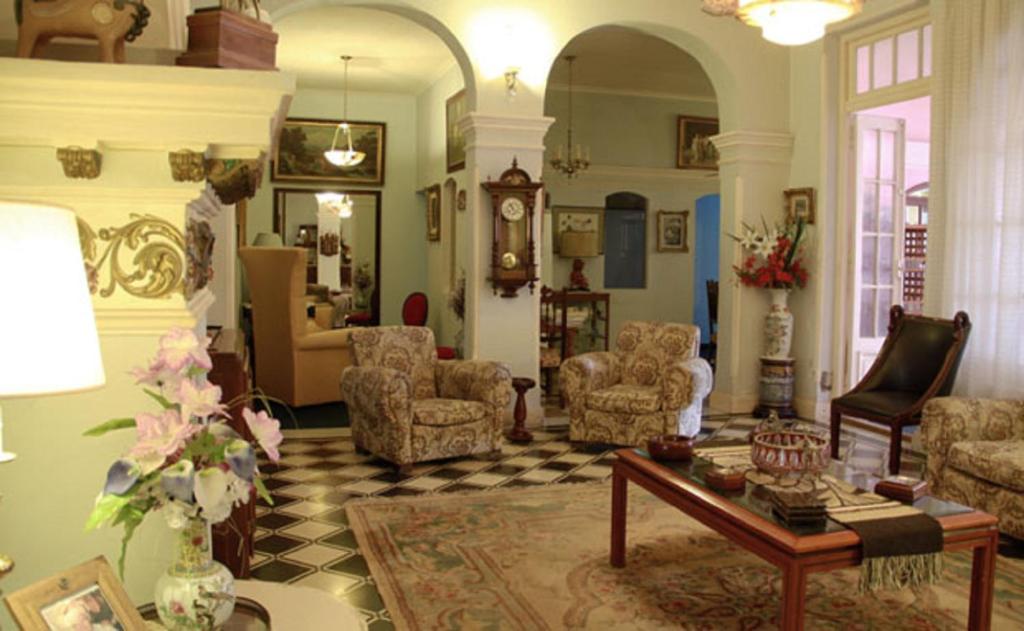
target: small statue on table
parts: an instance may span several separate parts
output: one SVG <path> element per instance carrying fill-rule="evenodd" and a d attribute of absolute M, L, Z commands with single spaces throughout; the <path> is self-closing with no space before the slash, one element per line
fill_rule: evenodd
<path fill-rule="evenodd" d="M 590 289 L 588 280 L 583 272 L 584 262 L 580 257 L 573 260 L 573 268 L 570 277 L 570 281 L 568 289 L 572 291 L 589 291 Z"/>

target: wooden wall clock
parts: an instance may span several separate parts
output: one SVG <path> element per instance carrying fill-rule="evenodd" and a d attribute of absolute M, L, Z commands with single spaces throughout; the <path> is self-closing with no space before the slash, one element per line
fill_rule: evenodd
<path fill-rule="evenodd" d="M 519 288 L 528 285 L 532 294 L 537 279 L 536 250 L 534 238 L 535 204 L 537 192 L 543 185 L 539 182 L 532 182 L 528 173 L 518 167 L 517 160 L 513 158 L 512 167 L 503 172 L 497 182 L 487 181 L 481 185 L 490 194 L 493 218 L 493 231 L 491 273 L 490 279 L 496 294 L 500 289 L 502 297 L 511 298 L 516 296 Z"/>

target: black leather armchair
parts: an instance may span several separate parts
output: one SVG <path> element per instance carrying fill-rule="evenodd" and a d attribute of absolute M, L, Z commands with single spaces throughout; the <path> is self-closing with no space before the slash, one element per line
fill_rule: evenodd
<path fill-rule="evenodd" d="M 969 316 L 961 310 L 952 320 L 906 315 L 901 305 L 894 305 L 890 310 L 890 322 L 886 339 L 877 358 L 861 381 L 849 392 L 833 400 L 831 406 L 831 446 L 833 458 L 838 458 L 841 417 L 845 415 L 886 425 L 890 427 L 889 473 L 899 473 L 903 426 L 919 425 L 921 411 L 925 403 L 933 397 L 948 395 L 952 388 L 971 328 Z"/>

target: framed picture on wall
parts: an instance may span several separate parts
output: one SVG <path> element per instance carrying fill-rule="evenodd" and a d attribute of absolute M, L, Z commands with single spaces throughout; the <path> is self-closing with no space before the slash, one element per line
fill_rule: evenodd
<path fill-rule="evenodd" d="M 783 191 L 785 200 L 787 221 L 794 223 L 798 220 L 802 220 L 807 224 L 812 226 L 815 222 L 815 189 L 810 187 L 805 188 L 787 189 Z"/>
<path fill-rule="evenodd" d="M 327 160 L 323 154 L 334 146 L 347 149 L 346 135 L 338 129 L 340 121 L 315 119 L 288 119 L 282 127 L 273 158 L 272 180 L 290 182 L 313 182 L 337 184 L 380 186 L 384 185 L 386 124 L 382 122 L 350 122 L 353 149 L 366 153 L 363 161 L 353 167 L 338 167 Z"/>
<path fill-rule="evenodd" d="M 465 147 L 465 139 L 457 124 L 459 119 L 466 113 L 466 93 L 464 88 L 446 100 L 446 161 L 448 174 L 464 168 L 466 156 Z"/>
<path fill-rule="evenodd" d="M 566 232 L 572 233 L 575 241 L 584 240 L 588 242 L 593 242 L 596 248 L 596 254 L 603 254 L 604 247 L 604 208 L 597 207 L 552 206 L 553 243 L 554 253 L 561 253 L 561 243 Z"/>
<path fill-rule="evenodd" d="M 14 620 L 21 628 L 30 629 L 61 630 L 82 628 L 127 631 L 146 628 L 145 623 L 105 558 L 101 556 L 32 584 L 8 595 L 5 600 Z"/>
<path fill-rule="evenodd" d="M 669 211 L 659 210 L 657 214 L 657 239 L 656 248 L 658 252 L 680 252 L 685 253 L 689 252 L 688 243 L 688 221 L 689 211 Z"/>
<path fill-rule="evenodd" d="M 677 169 L 695 169 L 718 170 L 719 152 L 710 139 L 719 133 L 719 122 L 717 118 L 712 118 L 685 116 L 678 116 Z"/>
<path fill-rule="evenodd" d="M 425 189 L 426 198 L 427 224 L 427 241 L 440 241 L 441 237 L 441 188 L 440 184 L 436 184 Z"/>

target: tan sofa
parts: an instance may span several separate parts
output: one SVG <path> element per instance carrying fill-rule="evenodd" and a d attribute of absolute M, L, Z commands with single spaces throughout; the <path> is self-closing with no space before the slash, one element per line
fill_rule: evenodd
<path fill-rule="evenodd" d="M 618 334 L 615 351 L 586 353 L 568 359 L 560 368 L 560 377 L 570 416 L 570 440 L 645 447 L 648 439 L 657 435 L 678 433 L 694 436 L 700 431 L 703 398 L 707 396 L 712 386 L 712 372 L 709 364 L 698 356 L 700 334 L 697 326 L 687 324 L 635 321 L 627 321 Z"/>
<path fill-rule="evenodd" d="M 346 368 L 341 377 L 341 388 L 349 409 L 353 441 L 357 447 L 390 461 L 404 469 L 417 462 L 496 451 L 501 448 L 503 423 L 511 397 L 511 375 L 505 364 L 489 361 L 438 361 L 433 333 L 426 327 L 387 326 L 352 329 L 351 340 L 356 366 Z"/>
<path fill-rule="evenodd" d="M 338 385 L 342 370 L 353 363 L 348 342 L 349 330 L 324 330 L 307 317 L 306 252 L 301 248 L 246 247 L 238 250 L 245 268 L 253 310 L 253 323 L 255 350 L 255 385 L 269 396 L 278 398 L 292 406 L 304 406 L 343 400 Z"/>
<path fill-rule="evenodd" d="M 949 397 L 931 399 L 923 409 L 921 425 L 922 440 L 927 456 L 926 477 L 932 494 L 985 511 L 999 517 L 999 530 L 1024 540 L 1024 401 L 995 400 Z"/>

